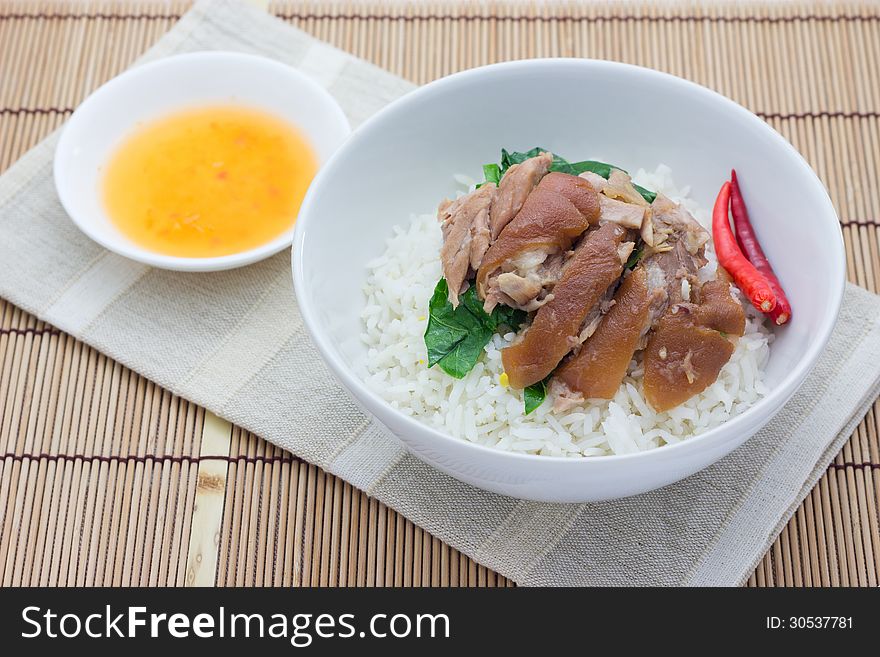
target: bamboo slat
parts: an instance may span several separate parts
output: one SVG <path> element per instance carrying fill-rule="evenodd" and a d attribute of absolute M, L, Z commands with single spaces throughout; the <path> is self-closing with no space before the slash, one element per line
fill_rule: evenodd
<path fill-rule="evenodd" d="M 170 394 L 5 301 L 0 301 L 0 582 L 4 584 L 156 585 L 509 586 L 511 582 L 470 560 L 348 484 Z M 880 292 L 880 80 L 880 6 L 869 2 L 758 4 L 500 3 L 341 4 L 313 2 L 272 2 L 269 11 L 331 43 L 420 84 L 467 67 L 516 58 L 542 56 L 600 57 L 651 66 L 713 87 L 757 112 L 801 151 L 826 184 L 843 223 L 850 281 Z M 187 1 L 39 2 L 0 0 L 0 172 L 63 122 L 90 90 L 120 71 L 168 30 L 189 5 Z M 749 586 L 877 585 L 880 578 L 880 406 L 877 402 L 749 579 Z"/>

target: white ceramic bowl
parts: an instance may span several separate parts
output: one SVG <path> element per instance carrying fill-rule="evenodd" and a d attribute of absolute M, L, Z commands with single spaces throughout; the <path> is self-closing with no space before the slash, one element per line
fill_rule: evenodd
<path fill-rule="evenodd" d="M 512 62 L 463 72 L 429 84 L 395 102 L 361 127 L 328 163 L 313 184 L 303 204 L 294 239 L 293 258 L 296 295 L 307 329 L 329 366 L 360 404 L 397 435 L 416 456 L 457 478 L 486 489 L 522 498 L 553 501 L 591 501 L 630 495 L 664 486 L 706 467 L 746 441 L 772 418 L 807 376 L 827 342 L 837 316 L 844 284 L 844 247 L 838 219 L 823 185 L 795 149 L 760 119 L 728 99 L 696 84 L 648 69 L 601 61 L 556 59 Z M 637 454 L 574 459 L 523 455 L 497 451 L 448 436 L 398 412 L 367 387 L 356 373 L 365 353 L 359 339 L 366 262 L 382 252 L 393 225 L 407 222 L 411 213 L 433 212 L 440 199 L 455 194 L 452 173 L 462 172 L 481 180 L 481 164 L 498 160 L 500 148 L 526 149 L 538 144 L 569 158 L 600 157 L 632 171 L 668 163 L 678 184 L 691 184 L 693 197 L 707 209 L 734 166 L 740 175 L 759 238 L 790 296 L 794 311 L 794 322 L 776 333 L 765 375 L 771 392 L 753 407 L 719 427 L 684 442 Z"/>
<path fill-rule="evenodd" d="M 139 125 L 179 109 L 215 104 L 238 104 L 267 111 L 296 125 L 309 140 L 322 165 L 350 134 L 348 121 L 338 104 L 320 85 L 287 65 L 259 56 L 229 52 L 200 52 L 169 57 L 131 69 L 108 82 L 87 98 L 76 110 L 65 127 L 57 146 L 54 163 L 54 177 L 60 201 L 72 219 L 84 233 L 106 248 L 127 257 L 156 267 L 192 271 L 209 271 L 233 268 L 252 263 L 274 254 L 291 244 L 293 228 L 266 244 L 239 253 L 216 257 L 197 258 L 169 256 L 148 250 L 131 241 L 112 224 L 104 209 L 99 188 L 101 170 L 119 143 Z"/>

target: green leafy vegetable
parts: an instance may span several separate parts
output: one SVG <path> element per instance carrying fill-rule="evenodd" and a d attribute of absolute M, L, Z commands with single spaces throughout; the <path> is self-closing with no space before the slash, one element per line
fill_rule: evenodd
<path fill-rule="evenodd" d="M 547 391 L 547 387 L 550 377 L 550 375 L 543 380 L 525 388 L 523 394 L 525 415 L 529 415 L 543 403 L 546 397 Z"/>
<path fill-rule="evenodd" d="M 644 250 L 642 245 L 632 251 L 626 263 L 625 268 L 629 270 L 633 270 L 642 257 Z"/>
<path fill-rule="evenodd" d="M 531 150 L 523 153 L 517 152 L 510 153 L 506 149 L 502 149 L 501 154 L 500 167 L 499 169 L 502 177 L 512 165 L 521 163 L 527 159 L 537 156 L 541 152 L 541 148 L 535 148 Z"/>
<path fill-rule="evenodd" d="M 545 152 L 548 150 L 540 147 L 536 147 L 526 152 L 509 152 L 505 149 L 502 149 L 500 172 L 502 177 L 512 165 L 521 163 L 528 159 L 538 156 L 541 152 Z M 553 171 L 557 171 L 565 173 L 572 173 L 572 165 L 562 158 L 554 154 L 552 163 L 548 170 Z"/>
<path fill-rule="evenodd" d="M 626 171 L 613 165 L 597 161 L 590 160 L 571 163 L 554 153 L 552 163 L 548 170 L 576 175 L 589 171 L 597 174 L 607 179 L 615 168 L 626 173 Z M 547 149 L 536 147 L 524 152 L 509 152 L 505 149 L 502 149 L 500 166 L 492 164 L 484 166 L 484 174 L 487 182 L 491 181 L 497 184 L 510 167 L 547 151 Z M 634 184 L 635 188 L 649 204 L 656 198 L 656 193 Z M 489 178 L 488 167 L 493 167 L 491 171 L 493 179 Z M 494 178 L 497 173 L 497 179 Z"/>
<path fill-rule="evenodd" d="M 486 183 L 491 182 L 497 185 L 501 178 L 501 170 L 498 164 L 491 163 L 483 166 L 483 171 Z"/>
<path fill-rule="evenodd" d="M 438 365 L 446 372 L 456 378 L 463 378 L 473 367 L 492 335 L 503 325 L 517 332 L 527 313 L 498 304 L 490 315 L 485 312 L 473 286 L 460 296 L 460 304 L 454 309 L 448 299 L 448 286 L 445 279 L 440 279 L 429 303 L 429 319 L 424 338 L 428 355 L 428 367 Z"/>
<path fill-rule="evenodd" d="M 584 161 L 570 165 L 572 169 L 572 175 L 579 175 L 582 173 L 589 171 L 597 174 L 606 179 L 610 176 L 612 171 L 617 168 L 609 164 L 597 161 Z"/>
<path fill-rule="evenodd" d="M 656 199 L 657 193 L 646 189 L 638 184 L 633 183 L 633 185 L 636 190 L 648 203 L 652 203 Z"/>

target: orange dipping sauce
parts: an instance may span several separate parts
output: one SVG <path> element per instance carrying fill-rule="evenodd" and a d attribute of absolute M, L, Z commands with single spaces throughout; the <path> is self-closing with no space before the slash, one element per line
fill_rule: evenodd
<path fill-rule="evenodd" d="M 302 134 L 289 123 L 264 111 L 236 106 L 219 106 L 181 111 L 145 124 L 120 145 L 107 164 L 103 179 L 103 199 L 110 219 L 126 237 L 143 247 L 162 254 L 184 257 L 212 257 L 242 252 L 269 242 L 293 226 L 301 203 L 318 167 L 317 156 Z"/>

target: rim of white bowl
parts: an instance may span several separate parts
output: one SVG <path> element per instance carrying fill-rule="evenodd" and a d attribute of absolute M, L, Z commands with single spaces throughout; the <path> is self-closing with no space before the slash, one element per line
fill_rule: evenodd
<path fill-rule="evenodd" d="M 102 233 L 71 210 L 72 202 L 61 183 L 63 176 L 59 170 L 61 157 L 69 148 L 68 142 L 69 126 L 83 120 L 83 110 L 90 111 L 101 104 L 108 90 L 131 79 L 148 74 L 155 70 L 178 65 L 180 61 L 205 60 L 218 61 L 231 60 L 248 61 L 295 78 L 326 105 L 326 110 L 340 132 L 343 144 L 351 133 L 351 126 L 342 108 L 333 96 L 319 83 L 293 67 L 277 60 L 255 54 L 230 51 L 199 51 L 169 56 L 128 69 L 105 83 L 92 93 L 78 106 L 65 125 L 55 149 L 53 161 L 53 176 L 58 197 L 68 216 L 85 235 L 106 249 L 135 261 L 166 270 L 198 272 L 221 271 L 249 265 L 281 252 L 293 243 L 295 225 L 271 241 L 248 250 L 226 255 L 201 258 L 172 256 L 147 250 L 134 244 L 112 243 L 105 239 Z M 325 162 L 319 165 L 318 172 L 331 161 L 335 151 Z M 242 105 L 248 105 L 248 99 L 242 99 Z M 259 108 L 259 102 L 250 105 Z"/>
<path fill-rule="evenodd" d="M 743 120 L 760 126 L 771 139 L 793 156 L 793 160 L 815 183 L 821 191 L 825 205 L 822 212 L 837 221 L 836 266 L 839 285 L 833 308 L 829 308 L 812 344 L 800 361 L 775 388 L 749 408 L 719 426 L 677 443 L 639 452 L 586 457 L 548 456 L 500 450 L 455 437 L 400 412 L 373 391 L 338 357 L 309 305 L 300 303 L 299 308 L 309 334 L 333 372 L 356 397 L 369 399 L 371 403 L 387 408 L 410 430 L 427 432 L 439 441 L 446 442 L 503 460 L 557 463 L 560 467 L 585 468 L 613 461 L 630 461 L 674 457 L 679 454 L 699 450 L 716 438 L 720 429 L 730 428 L 730 441 L 737 436 L 736 429 L 743 426 L 764 408 L 778 410 L 799 387 L 826 346 L 838 317 L 845 287 L 845 247 L 839 220 L 826 188 L 800 153 L 781 135 L 756 115 L 724 95 L 689 80 L 653 69 L 613 61 L 573 58 L 541 58 L 498 63 L 459 72 L 422 86 L 391 103 L 361 125 L 338 151 L 334 153 L 313 181 L 300 209 L 300 218 L 309 216 L 314 197 L 313 190 L 319 187 L 337 159 L 345 158 L 345 151 L 357 145 L 377 122 L 387 120 L 388 115 L 404 111 L 421 97 L 465 79 L 490 74 L 494 71 L 567 66 L 572 68 L 587 67 L 626 70 L 632 73 L 656 77 L 725 105 Z M 307 298 L 302 260 L 302 253 L 309 222 L 297 221 L 292 250 L 292 268 L 294 288 L 297 300 Z M 768 411 L 767 422 L 773 417 L 774 411 Z"/>

